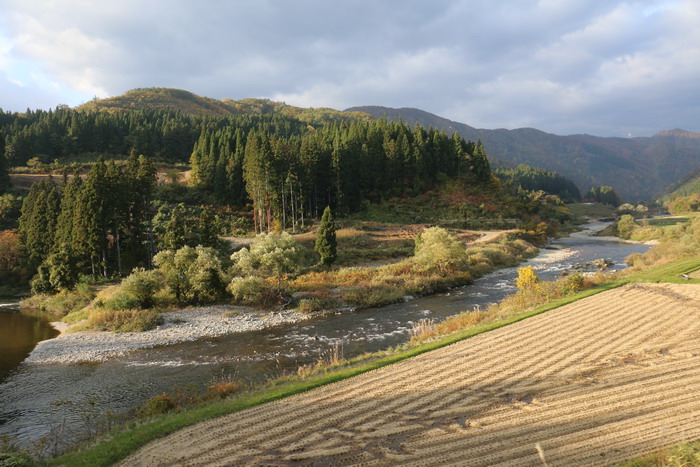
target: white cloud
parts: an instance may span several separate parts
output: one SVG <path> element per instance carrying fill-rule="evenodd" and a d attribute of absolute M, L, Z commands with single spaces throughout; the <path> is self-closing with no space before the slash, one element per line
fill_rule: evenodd
<path fill-rule="evenodd" d="M 417 107 L 479 127 L 510 127 L 529 126 L 560 133 L 587 132 L 616 135 L 633 127 L 637 133 L 649 134 L 673 124 L 698 130 L 700 98 L 695 84 L 700 76 L 700 4 L 693 0 L 658 2 L 650 0 L 583 1 L 528 0 L 516 3 L 504 0 L 404 1 L 354 0 L 342 3 L 319 0 L 300 0 L 293 2 L 214 0 L 206 3 L 168 0 L 104 2 L 79 1 L 0 0 L 0 31 L 0 68 L 9 78 L 45 93 L 54 90 L 75 100 L 120 93 L 135 87 L 154 86 L 180 87 L 215 98 L 269 97 L 297 105 L 340 108 L 369 104 L 403 107 Z M 26 70 L 32 70 L 37 78 L 32 80 Z"/>

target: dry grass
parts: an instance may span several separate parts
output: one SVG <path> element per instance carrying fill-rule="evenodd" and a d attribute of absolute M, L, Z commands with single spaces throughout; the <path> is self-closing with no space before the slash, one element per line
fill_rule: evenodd
<path fill-rule="evenodd" d="M 344 350 L 342 341 L 335 341 L 331 347 L 322 353 L 317 362 L 299 366 L 297 369 L 297 377 L 304 378 L 314 375 L 327 372 L 342 365 L 348 364 L 344 356 Z"/>
<path fill-rule="evenodd" d="M 700 380 L 697 333 L 698 328 L 696 303 L 700 295 L 700 285 L 656 284 L 632 284 L 585 299 L 357 377 L 192 426 L 155 441 L 123 461 L 125 465 L 156 463 L 185 464 L 211 459 L 226 465 L 252 464 L 263 465 L 334 463 L 341 465 L 449 465 L 467 462 L 471 465 L 535 465 L 541 463 L 537 443 L 550 465 L 604 465 L 652 452 L 658 447 L 696 438 L 700 432 L 697 423 L 700 407 L 696 394 Z"/>
<path fill-rule="evenodd" d="M 289 282 L 289 287 L 292 292 L 301 292 L 301 299 L 310 299 L 314 298 L 331 299 L 346 306 L 357 307 L 371 307 L 400 301 L 406 296 L 415 296 L 433 293 L 469 283 L 474 279 L 500 267 L 511 266 L 536 253 L 536 248 L 521 239 L 501 243 L 480 244 L 466 249 L 468 261 L 466 265 L 441 265 L 429 266 L 417 263 L 412 257 L 396 263 L 375 267 L 353 267 L 336 270 L 309 272 Z M 314 303 L 305 302 L 305 306 L 313 308 Z"/>
<path fill-rule="evenodd" d="M 539 282 L 530 287 L 522 289 L 516 293 L 506 297 L 500 302 L 490 306 L 486 311 L 477 306 L 471 311 L 466 311 L 437 323 L 431 320 L 423 320 L 415 325 L 412 330 L 410 344 L 415 345 L 425 341 L 475 327 L 481 324 L 493 322 L 523 314 L 539 306 L 557 299 L 573 295 L 579 292 L 616 279 L 617 275 L 600 273 L 593 276 L 585 278 L 579 274 L 572 275 L 555 281 Z"/>
<path fill-rule="evenodd" d="M 120 310 L 98 309 L 91 309 L 87 319 L 84 323 L 75 326 L 70 330 L 75 331 L 80 331 L 90 329 L 94 330 L 120 332 L 139 332 L 149 330 L 163 323 L 162 319 L 158 312 L 154 310 L 146 310 L 130 309 Z"/>

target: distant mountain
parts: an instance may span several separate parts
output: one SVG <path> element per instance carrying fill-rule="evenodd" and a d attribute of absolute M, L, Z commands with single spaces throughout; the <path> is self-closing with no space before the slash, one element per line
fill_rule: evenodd
<path fill-rule="evenodd" d="M 656 134 L 656 136 L 672 136 L 676 137 L 695 138 L 700 138 L 700 133 L 692 132 L 680 129 L 675 129 L 669 130 L 662 131 Z"/>
<path fill-rule="evenodd" d="M 583 192 L 592 186 L 611 185 L 627 200 L 650 199 L 660 194 L 665 188 L 692 170 L 700 167 L 700 134 L 677 129 L 661 132 L 651 137 L 624 138 L 602 137 L 587 135 L 558 136 L 530 128 L 512 130 L 500 129 L 493 130 L 479 129 L 457 122 L 452 121 L 418 109 L 408 108 L 398 109 L 374 106 L 351 107 L 347 111 L 368 113 L 376 118 L 401 119 L 406 123 L 430 126 L 450 132 L 456 131 L 466 139 L 474 141 L 481 139 L 489 155 L 496 163 L 508 167 L 514 167 L 521 163 L 554 171 L 573 180 Z"/>
<path fill-rule="evenodd" d="M 127 92 L 122 95 L 103 99 L 95 99 L 77 107 L 77 110 L 108 112 L 112 113 L 125 111 L 154 109 L 159 110 L 172 110 L 187 114 L 217 116 L 255 114 L 277 114 L 290 116 L 309 123 L 324 123 L 332 121 L 348 121 L 356 119 L 373 119 L 368 114 L 359 112 L 347 112 L 326 108 L 303 108 L 288 105 L 282 102 L 277 102 L 266 99 L 257 99 L 251 98 L 239 100 L 225 99 L 219 100 L 200 96 L 185 90 L 166 88 L 139 88 Z"/>

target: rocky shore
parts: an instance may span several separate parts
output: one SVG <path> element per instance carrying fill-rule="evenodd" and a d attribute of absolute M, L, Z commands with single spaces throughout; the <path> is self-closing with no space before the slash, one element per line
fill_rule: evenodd
<path fill-rule="evenodd" d="M 164 323 L 156 328 L 145 332 L 112 333 L 108 332 L 66 332 L 58 326 L 62 334 L 56 338 L 40 342 L 24 362 L 34 364 L 96 362 L 101 362 L 134 350 L 174 344 L 210 337 L 215 337 L 233 333 L 258 330 L 287 323 L 297 322 L 309 318 L 309 316 L 292 310 L 279 312 L 263 312 L 224 305 L 216 305 L 163 313 Z"/>

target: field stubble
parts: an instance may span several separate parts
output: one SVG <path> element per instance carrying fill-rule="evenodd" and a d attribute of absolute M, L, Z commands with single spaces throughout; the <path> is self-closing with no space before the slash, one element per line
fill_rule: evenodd
<path fill-rule="evenodd" d="M 700 285 L 656 284 L 632 284 L 588 298 L 517 323 L 399 363 L 293 397 L 194 425 L 150 444 L 125 460 L 123 465 L 303 464 L 422 465 L 534 465 L 542 463 L 536 445 L 540 446 L 549 465 L 601 465 L 633 458 L 662 447 L 700 437 L 700 305 Z"/>

